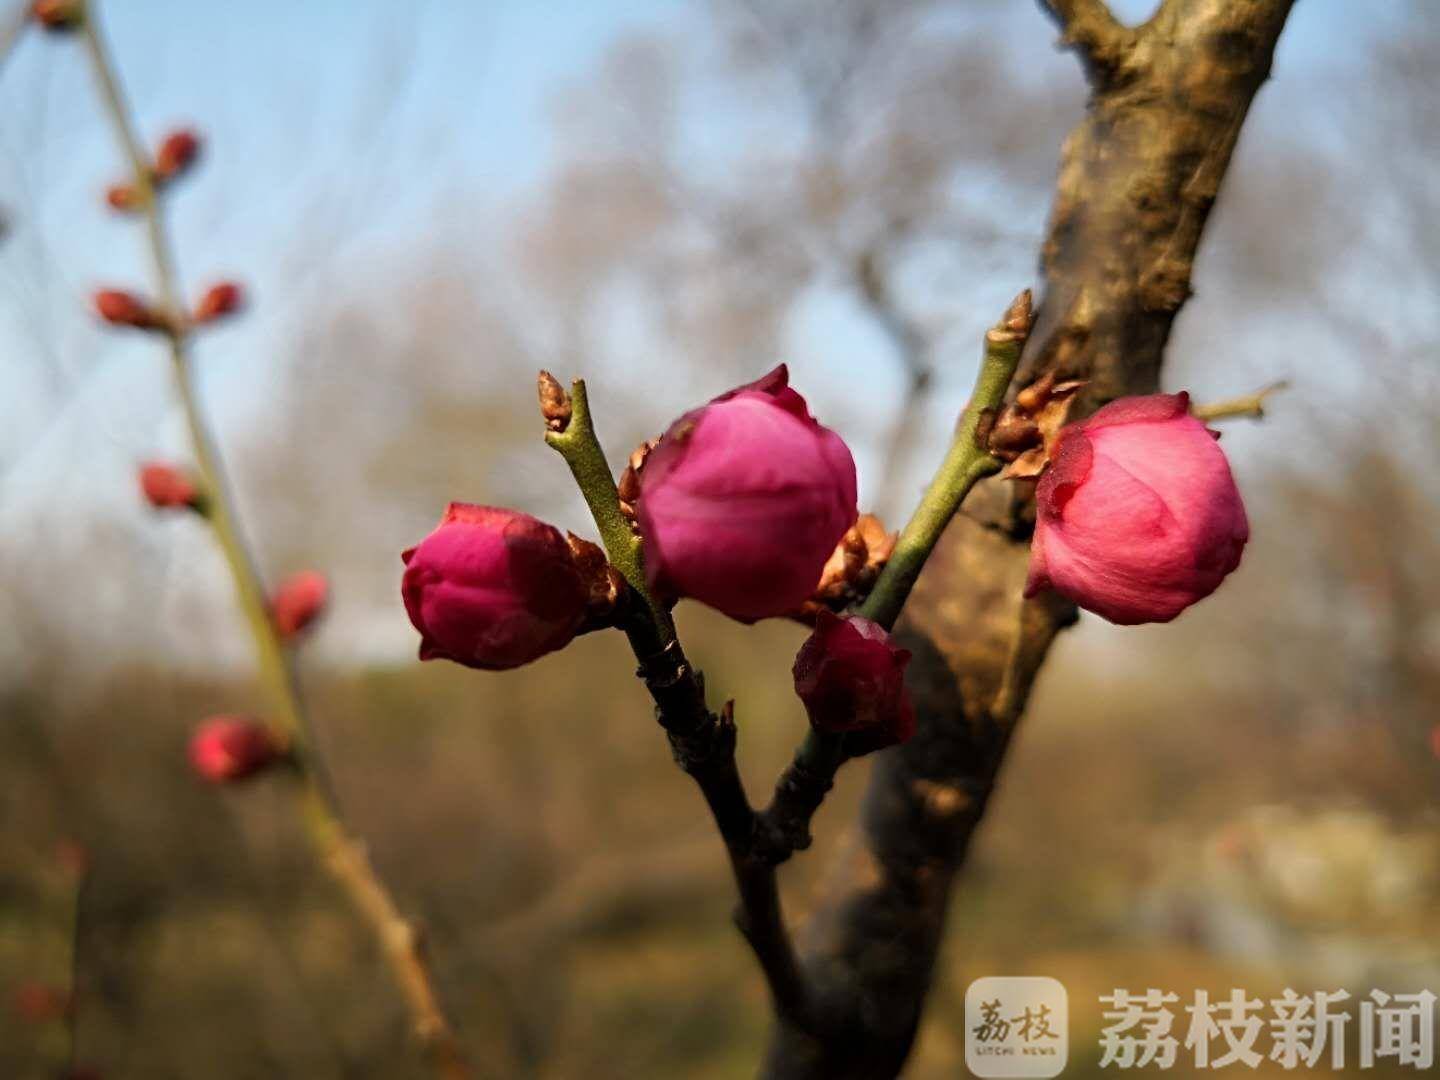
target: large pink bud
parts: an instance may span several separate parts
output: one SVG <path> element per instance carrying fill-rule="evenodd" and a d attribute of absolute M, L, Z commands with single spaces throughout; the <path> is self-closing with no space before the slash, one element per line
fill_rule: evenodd
<path fill-rule="evenodd" d="M 792 613 L 811 595 L 837 542 L 857 519 L 856 469 L 849 450 L 840 437 L 811 418 L 803 398 L 788 386 L 788 371 L 783 364 L 758 381 L 729 392 L 675 421 L 644 462 L 637 513 L 644 541 L 645 566 L 651 587 L 664 596 L 695 598 L 735 618 L 746 621 Z"/>
<path fill-rule="evenodd" d="M 914 708 L 903 678 L 912 654 L 892 644 L 890 636 L 878 623 L 858 615 L 838 616 L 823 607 L 818 614 L 815 630 L 799 650 L 793 667 L 794 685 L 814 728 L 827 733 L 851 732 L 864 734 L 871 748 L 907 741 L 917 728 Z"/>
<path fill-rule="evenodd" d="M 257 720 L 240 716 L 215 716 L 204 721 L 196 730 L 189 743 L 188 754 L 192 768 L 205 781 L 216 784 L 229 783 L 251 777 L 285 756 L 281 741 L 268 727 Z"/>
<path fill-rule="evenodd" d="M 1119 399 L 1060 432 L 1051 464 L 1037 485 L 1038 517 L 1025 596 L 1049 587 L 1083 607 L 1117 624 L 1164 622 L 1210 594 L 1239 563 L 1249 532 L 1244 507 L 1226 460 L 1213 435 L 1188 412 L 1188 393 Z"/>
<path fill-rule="evenodd" d="M 439 526 L 416 547 L 405 552 L 402 595 L 410 619 L 422 636 L 419 655 L 422 660 L 442 658 L 475 668 L 498 671 L 519 666 L 570 643 L 585 615 L 588 591 L 564 537 L 555 528 L 519 511 L 451 502 Z"/>

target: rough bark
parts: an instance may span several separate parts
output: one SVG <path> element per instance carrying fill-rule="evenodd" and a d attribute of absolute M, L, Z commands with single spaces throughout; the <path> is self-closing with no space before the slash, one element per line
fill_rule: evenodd
<path fill-rule="evenodd" d="M 813 997 L 809 1024 L 778 1021 L 762 1075 L 789 1080 L 893 1077 L 901 1070 L 918 1028 L 943 932 L 951 887 L 982 815 L 1034 679 L 1057 632 L 1074 619 L 1073 608 L 1051 598 L 1019 599 L 1028 559 L 1029 507 L 999 480 L 977 490 L 936 551 L 910 603 L 899 633 L 916 656 L 910 670 L 921 730 L 911 743 L 878 756 L 865 801 L 859 835 L 824 887 L 803 936 L 803 963 Z M 1099 0 L 1048 0 L 1066 44 L 1080 54 L 1093 90 L 1085 116 L 1065 143 L 1049 229 L 1042 253 L 1043 298 L 1017 387 L 1046 372 L 1088 380 L 1076 416 L 1116 397 L 1155 390 L 1173 320 L 1188 297 L 1195 251 L 1252 100 L 1265 79 L 1292 0 L 1167 0 L 1149 22 L 1133 29 L 1118 24 Z"/>

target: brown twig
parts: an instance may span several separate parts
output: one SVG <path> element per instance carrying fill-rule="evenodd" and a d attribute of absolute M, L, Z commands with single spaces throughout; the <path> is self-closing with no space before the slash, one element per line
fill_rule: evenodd
<path fill-rule="evenodd" d="M 1215 421 L 1234 418 L 1264 419 L 1266 401 L 1272 395 L 1289 387 L 1288 381 L 1280 380 L 1270 384 L 1251 394 L 1193 406 L 1190 411 L 1193 416 L 1204 421 Z"/>
<path fill-rule="evenodd" d="M 192 327 L 183 302 L 162 206 L 149 159 L 138 137 L 125 96 L 97 20 L 96 2 L 87 3 L 81 30 L 108 117 L 131 167 L 131 180 L 143 212 L 175 384 L 184 411 L 207 500 L 206 516 L 226 559 L 255 644 L 261 671 L 282 729 L 296 753 L 301 818 L 316 852 L 375 936 L 410 1011 L 414 1034 L 439 1075 L 456 1080 L 471 1076 L 464 1053 L 441 1006 L 419 930 L 404 917 L 368 859 L 363 846 L 345 827 L 336 794 L 315 744 L 299 694 L 293 665 L 272 621 L 265 592 L 240 529 L 218 451 L 200 409 L 191 378 L 189 347 Z"/>

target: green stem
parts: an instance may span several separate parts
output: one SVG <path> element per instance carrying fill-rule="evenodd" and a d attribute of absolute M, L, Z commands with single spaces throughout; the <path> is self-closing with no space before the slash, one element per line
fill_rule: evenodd
<path fill-rule="evenodd" d="M 1281 380 L 1270 384 L 1251 394 L 1213 402 L 1192 405 L 1190 411 L 1193 416 L 1203 421 L 1216 421 L 1233 418 L 1243 418 L 1264 419 L 1267 399 L 1275 393 L 1288 388 L 1288 381 Z"/>
<path fill-rule="evenodd" d="M 548 431 L 545 436 L 546 442 L 560 453 L 569 467 L 595 522 L 610 562 L 619 571 L 635 594 L 642 598 L 655 624 L 662 648 L 675 640 L 675 629 L 670 613 L 650 592 L 643 567 L 641 540 L 621 510 L 617 485 L 595 431 L 584 380 L 572 382 L 570 398 L 572 412 L 564 431 Z"/>
<path fill-rule="evenodd" d="M 948 452 L 898 540 L 895 549 L 866 601 L 859 608 L 857 613 L 891 630 L 933 549 L 970 490 L 980 480 L 998 471 L 1002 463 L 989 452 L 981 429 L 982 421 L 1000 408 L 1017 367 L 1031 321 L 1029 290 L 1019 296 L 997 325 L 986 333 L 983 357 L 972 396 L 961 417 Z"/>
<path fill-rule="evenodd" d="M 274 624 L 266 593 L 244 538 L 225 476 L 221 456 L 203 416 L 195 391 L 188 348 L 192 329 L 184 306 L 163 213 L 147 153 L 139 140 L 125 97 L 97 21 L 94 0 L 88 0 L 81 31 L 111 124 L 131 166 L 132 180 L 145 219 L 148 245 L 161 305 L 175 385 L 193 447 L 196 467 L 206 496 L 205 511 L 233 579 L 237 598 L 250 630 L 277 727 L 289 741 L 298 766 L 300 818 L 317 853 L 375 934 L 410 1010 L 415 1031 L 439 1075 L 456 1080 L 470 1076 L 468 1063 L 442 1008 L 417 930 L 404 918 L 358 841 L 344 823 L 335 789 L 317 747 L 302 703 L 292 659 Z"/>

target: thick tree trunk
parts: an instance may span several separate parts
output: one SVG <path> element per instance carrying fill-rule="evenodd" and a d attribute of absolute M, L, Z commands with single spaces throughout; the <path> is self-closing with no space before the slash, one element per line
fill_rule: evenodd
<path fill-rule="evenodd" d="M 916 656 L 909 673 L 922 723 L 915 739 L 877 759 L 853 848 L 825 887 L 804 934 L 804 965 L 816 993 L 808 1027 L 779 1023 L 762 1075 L 787 1080 L 895 1077 L 912 1047 L 930 984 L 953 882 L 985 807 L 1033 680 L 1057 631 L 1074 619 L 1073 608 L 1052 598 L 1020 599 L 1028 557 L 1031 509 L 999 480 L 978 488 L 937 549 L 909 605 L 900 633 Z M 1069 44 L 1083 57 L 1093 90 L 1086 116 L 1066 140 L 1043 258 L 1043 299 L 1017 387 L 1047 371 L 1089 381 L 1079 405 L 1080 415 L 1117 396 L 1154 391 L 1173 320 L 1189 294 L 1194 254 L 1251 102 L 1269 73 L 1275 46 L 1293 0 L 1167 0 L 1149 22 L 1133 30 L 1116 23 L 1099 0 L 1048 0 Z"/>

